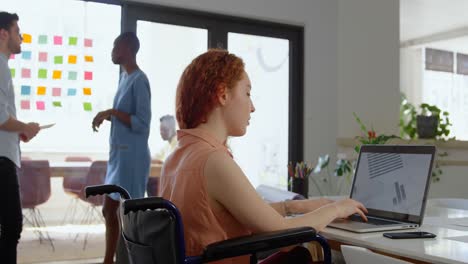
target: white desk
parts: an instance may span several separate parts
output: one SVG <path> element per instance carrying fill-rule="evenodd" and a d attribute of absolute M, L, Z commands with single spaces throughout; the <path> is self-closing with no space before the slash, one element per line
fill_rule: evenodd
<path fill-rule="evenodd" d="M 72 177 L 78 175 L 82 175 L 87 173 L 92 162 L 67 162 L 50 162 L 50 169 L 52 177 Z M 152 162 L 150 170 L 150 177 L 160 177 L 162 165 L 160 164 L 153 164 Z"/>
<path fill-rule="evenodd" d="M 436 207 L 428 207 L 426 211 L 425 217 L 423 225 L 419 230 L 434 233 L 438 237 L 431 239 L 413 239 L 395 240 L 386 238 L 382 236 L 383 232 L 379 232 L 360 234 L 332 228 L 326 228 L 320 233 L 328 239 L 331 247 L 336 250 L 340 250 L 339 246 L 342 244 L 347 244 L 365 247 L 374 251 L 416 263 L 468 263 L 468 211 Z M 457 238 L 463 241 L 453 240 Z M 400 231 L 388 231 L 391 232 L 402 232 Z"/>

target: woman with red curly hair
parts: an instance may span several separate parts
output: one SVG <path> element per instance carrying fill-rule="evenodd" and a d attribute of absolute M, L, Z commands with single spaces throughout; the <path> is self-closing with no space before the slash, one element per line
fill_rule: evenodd
<path fill-rule="evenodd" d="M 178 131 L 178 146 L 166 160 L 162 170 L 160 194 L 163 198 L 170 200 L 179 208 L 183 219 L 187 256 L 200 255 L 207 244 L 248 234 L 272 231 L 296 227 L 307 226 L 320 230 L 336 218 L 342 218 L 358 212 L 366 220 L 364 213 L 368 211 L 361 203 L 348 199 L 335 202 L 325 199 L 292 201 L 270 204 L 265 203 L 255 190 L 241 169 L 236 163 L 226 145 L 229 136 L 243 136 L 249 123 L 250 115 L 256 110 L 250 98 L 251 84 L 242 60 L 225 50 L 213 49 L 195 58 L 187 67 L 181 76 L 177 90 L 176 103 L 176 116 L 181 130 Z M 265 259 L 262 263 L 310 263 L 310 256 L 304 248 L 296 248 L 288 252 L 277 253 Z M 249 263 L 248 257 L 241 257 L 222 261 L 217 263 Z M 284 217 L 291 213 L 299 213 L 303 216 L 291 218 Z"/>

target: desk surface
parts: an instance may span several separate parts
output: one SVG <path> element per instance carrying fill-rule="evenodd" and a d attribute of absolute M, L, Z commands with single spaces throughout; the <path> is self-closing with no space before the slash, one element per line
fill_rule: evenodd
<path fill-rule="evenodd" d="M 432 263 L 468 263 L 468 211 L 462 210 L 445 208 L 433 206 L 434 207 L 427 207 L 424 222 L 422 226 L 419 230 L 434 233 L 438 237 L 431 239 L 411 239 L 395 240 L 386 238 L 382 236 L 382 232 L 377 232 L 360 234 L 332 228 L 326 228 L 321 232 L 328 240 L 346 244 L 356 245 L 392 255 L 405 257 L 414 260 Z M 387 231 L 390 232 L 402 232 L 401 231 Z M 411 229 L 406 231 L 412 231 Z"/>
<path fill-rule="evenodd" d="M 88 172 L 90 166 L 91 166 L 92 162 L 50 162 L 51 177 L 70 177 Z M 156 164 L 152 163 L 150 171 L 150 177 L 158 177 L 161 175 L 161 171 L 162 165 L 160 164 Z"/>

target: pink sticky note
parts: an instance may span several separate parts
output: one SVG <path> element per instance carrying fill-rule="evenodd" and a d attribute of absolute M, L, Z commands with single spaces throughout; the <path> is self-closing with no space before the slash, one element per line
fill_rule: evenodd
<path fill-rule="evenodd" d="M 24 78 L 30 78 L 31 74 L 31 73 L 30 69 L 24 68 L 21 70 L 21 77 Z"/>
<path fill-rule="evenodd" d="M 93 45 L 93 41 L 94 40 L 90 39 L 85 38 L 84 41 L 84 46 L 87 47 L 92 47 Z"/>
<path fill-rule="evenodd" d="M 92 80 L 93 78 L 93 74 L 94 73 L 90 72 L 85 71 L 84 75 L 84 79 L 87 80 Z"/>
<path fill-rule="evenodd" d="M 52 96 L 61 96 L 61 88 L 53 88 L 52 91 Z"/>
<path fill-rule="evenodd" d="M 43 101 L 36 101 L 36 106 L 37 110 L 45 110 L 45 102 Z"/>
<path fill-rule="evenodd" d="M 10 59 L 14 59 L 15 58 L 15 54 L 11 54 L 10 57 Z"/>
<path fill-rule="evenodd" d="M 54 45 L 62 45 L 62 37 L 60 36 L 54 36 Z"/>
<path fill-rule="evenodd" d="M 21 109 L 30 109 L 30 101 L 28 100 L 22 100 L 20 103 Z"/>
<path fill-rule="evenodd" d="M 42 62 L 47 62 L 48 53 L 46 52 L 39 52 L 39 61 Z"/>

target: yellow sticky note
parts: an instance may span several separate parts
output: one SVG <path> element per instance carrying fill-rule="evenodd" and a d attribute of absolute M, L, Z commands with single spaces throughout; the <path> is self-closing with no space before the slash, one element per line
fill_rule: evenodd
<path fill-rule="evenodd" d="M 22 34 L 23 42 L 24 43 L 32 43 L 32 36 L 29 34 Z"/>
<path fill-rule="evenodd" d="M 44 86 L 38 86 L 37 89 L 37 95 L 45 95 L 46 93 L 46 87 Z"/>
<path fill-rule="evenodd" d="M 93 56 L 84 56 L 85 62 L 93 62 L 94 61 Z"/>
<path fill-rule="evenodd" d="M 75 55 L 69 55 L 68 58 L 68 63 L 71 64 L 76 64 L 77 62 L 77 56 Z"/>
<path fill-rule="evenodd" d="M 91 88 L 83 88 L 83 94 L 86 95 L 91 95 L 92 93 Z"/>
<path fill-rule="evenodd" d="M 51 78 L 56 79 L 61 79 L 62 73 L 62 71 L 58 70 L 54 70 L 53 73 L 53 77 Z"/>

